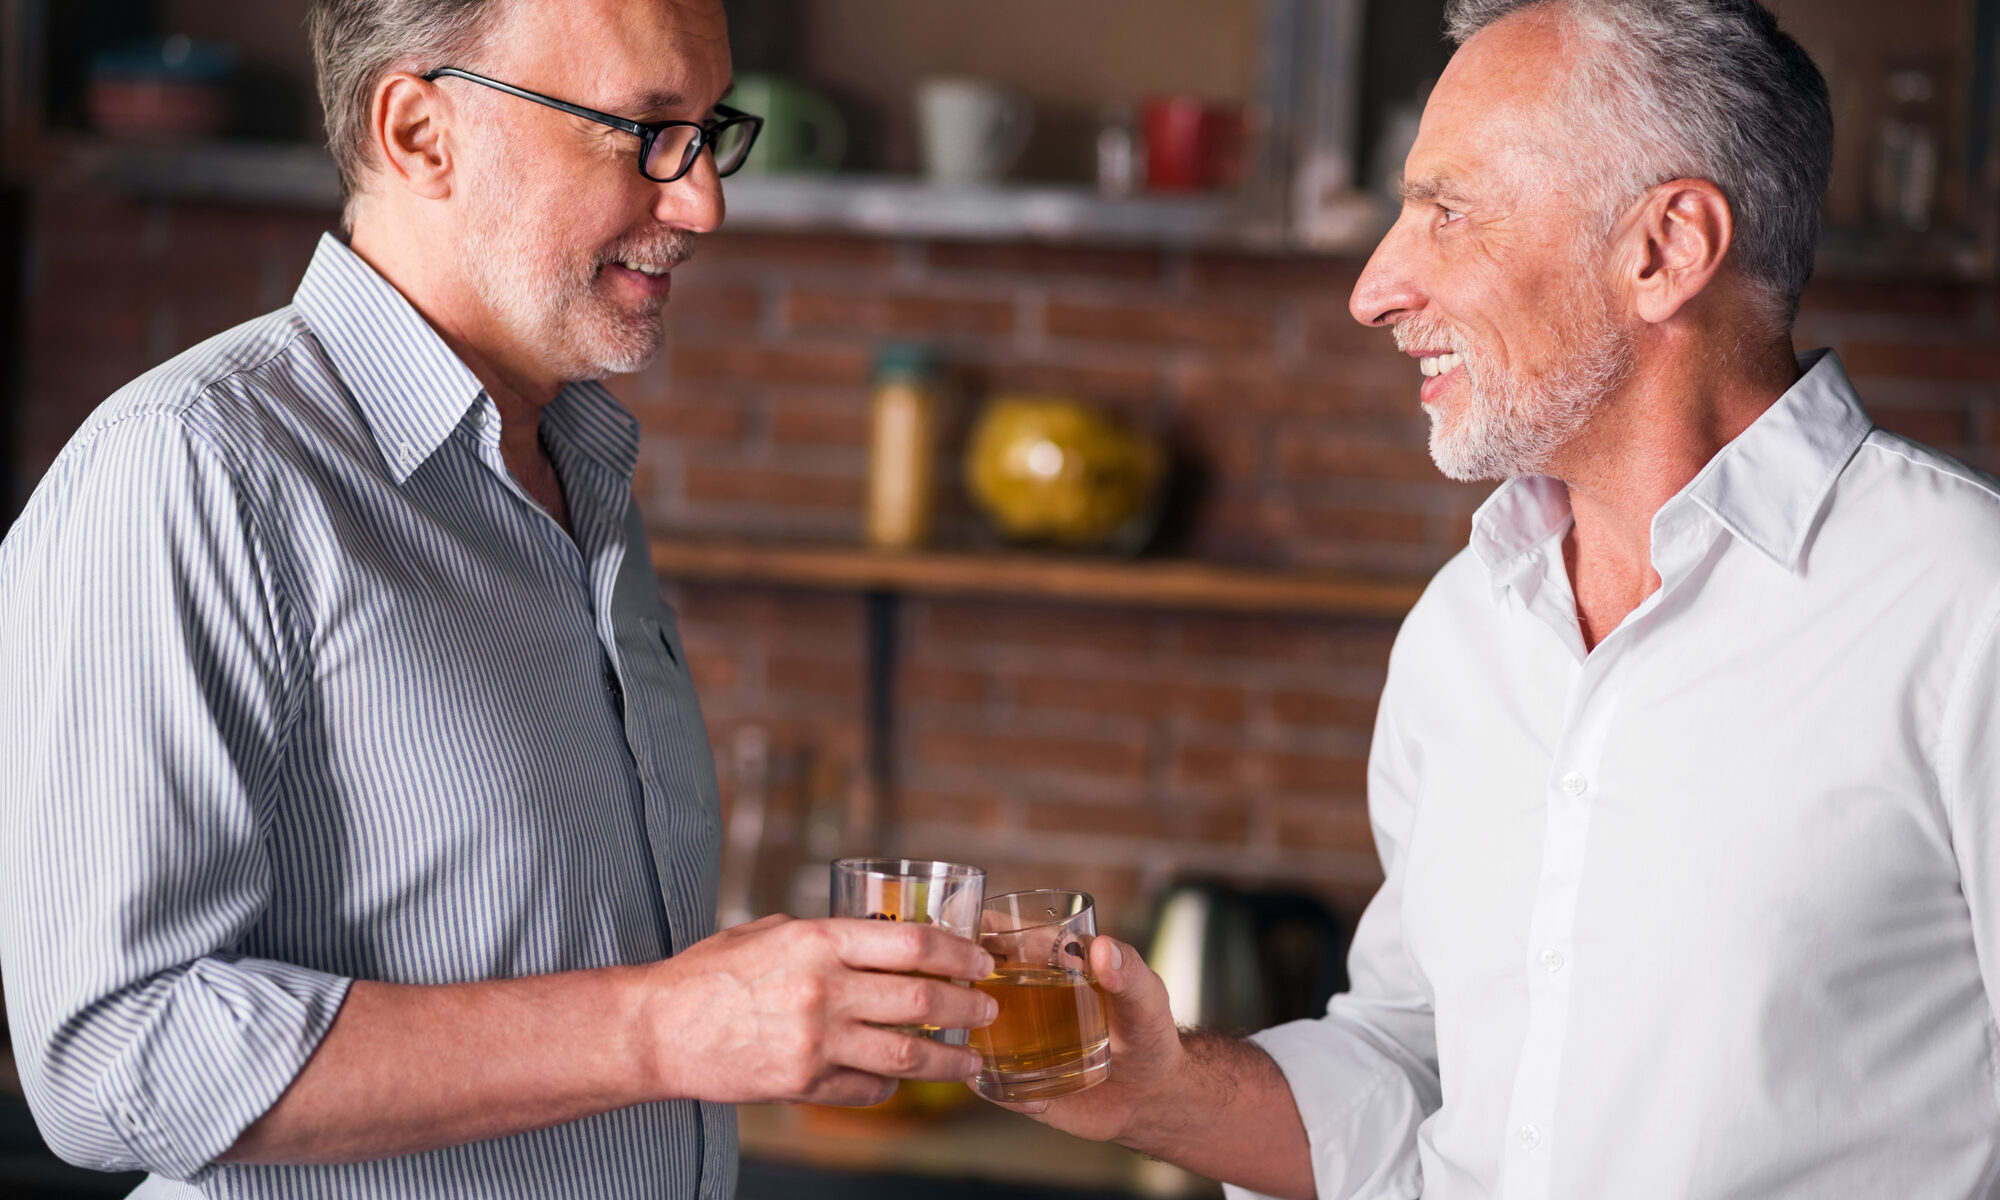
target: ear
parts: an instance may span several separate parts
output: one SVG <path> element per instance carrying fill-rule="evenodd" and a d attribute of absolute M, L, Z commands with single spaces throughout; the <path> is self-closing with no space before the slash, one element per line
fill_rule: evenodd
<path fill-rule="evenodd" d="M 407 73 L 394 73 L 384 78 L 375 91 L 370 113 L 370 128 L 384 177 L 425 199 L 443 199 L 451 195 L 452 157 L 446 135 L 452 110 L 450 99 L 436 84 Z"/>
<path fill-rule="evenodd" d="M 1636 205 L 1624 235 L 1632 251 L 1625 281 L 1634 314 L 1653 325 L 1666 322 L 1709 286 L 1721 269 L 1733 241 L 1733 214 L 1726 196 L 1718 186 L 1706 180 L 1678 179 L 1656 186 Z"/>

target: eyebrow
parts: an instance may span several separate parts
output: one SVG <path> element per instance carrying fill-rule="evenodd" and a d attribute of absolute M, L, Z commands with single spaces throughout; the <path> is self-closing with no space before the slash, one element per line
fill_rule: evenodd
<path fill-rule="evenodd" d="M 622 100 L 618 109 L 609 110 L 615 112 L 653 114 L 682 108 L 689 104 L 688 97 L 679 91 L 655 88 L 634 93 Z M 725 99 L 735 85 L 733 79 L 723 90 L 721 94 Z"/>
<path fill-rule="evenodd" d="M 1448 175 L 1438 174 L 1415 180 L 1406 180 L 1401 189 L 1401 198 L 1404 204 L 1418 204 L 1432 202 L 1442 196 L 1460 196 L 1465 195 L 1458 181 Z"/>

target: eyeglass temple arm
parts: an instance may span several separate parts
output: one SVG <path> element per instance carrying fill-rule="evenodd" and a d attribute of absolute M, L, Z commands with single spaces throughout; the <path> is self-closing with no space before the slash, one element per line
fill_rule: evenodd
<path fill-rule="evenodd" d="M 583 106 L 556 99 L 458 68 L 446 67 L 428 72 L 421 77 L 428 82 L 443 77 L 454 77 L 470 81 L 583 118 L 598 122 L 643 138 L 652 131 L 645 125 Z"/>

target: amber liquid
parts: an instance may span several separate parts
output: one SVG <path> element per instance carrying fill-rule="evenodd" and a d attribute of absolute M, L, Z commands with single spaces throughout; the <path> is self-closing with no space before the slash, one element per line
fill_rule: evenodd
<path fill-rule="evenodd" d="M 996 974 L 973 985 L 999 1003 L 998 1015 L 992 1024 L 972 1031 L 970 1044 L 981 1053 L 986 1072 L 1049 1072 L 1075 1063 L 1101 1049 L 1109 1039 L 1103 1000 L 1095 987 L 1082 973 L 1052 967 L 1000 966 Z"/>

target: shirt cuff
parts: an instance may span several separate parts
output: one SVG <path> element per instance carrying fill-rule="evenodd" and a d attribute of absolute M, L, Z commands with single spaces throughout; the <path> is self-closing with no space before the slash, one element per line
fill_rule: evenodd
<path fill-rule="evenodd" d="M 333 1023 L 352 980 L 271 960 L 208 958 L 196 960 L 177 978 L 123 1051 L 110 1062 L 96 1089 L 105 1118 L 150 1171 L 176 1181 L 197 1182 L 214 1169 L 216 1159 L 276 1102 L 297 1076 Z"/>
<path fill-rule="evenodd" d="M 1423 1189 L 1416 1137 L 1419 1126 L 1438 1105 L 1434 1083 L 1420 1067 L 1414 1070 L 1360 1032 L 1331 1017 L 1291 1022 L 1256 1033 L 1250 1040 L 1265 1050 L 1283 1072 L 1306 1130 L 1318 1200 L 1415 1200 Z M 1225 1184 L 1229 1200 L 1271 1200 L 1261 1194 Z"/>

